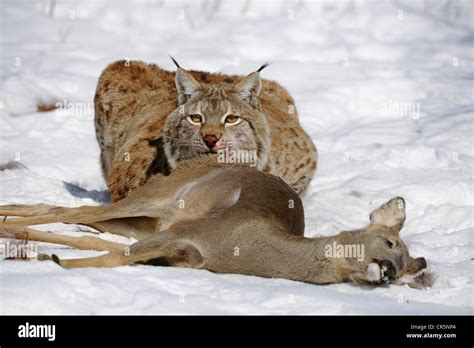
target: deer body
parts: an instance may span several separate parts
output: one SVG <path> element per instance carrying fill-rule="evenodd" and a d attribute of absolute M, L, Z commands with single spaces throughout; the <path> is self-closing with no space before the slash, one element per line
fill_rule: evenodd
<path fill-rule="evenodd" d="M 319 284 L 353 281 L 359 284 L 375 284 L 402 279 L 405 274 L 415 275 L 426 267 L 424 259 L 412 259 L 398 235 L 405 218 L 405 207 L 403 199 L 397 197 L 371 213 L 371 224 L 364 229 L 344 232 L 332 237 L 316 238 L 304 238 L 304 215 L 301 201 L 296 192 L 279 178 L 247 166 L 218 164 L 213 154 L 184 162 L 169 176 L 157 176 L 122 200 L 107 206 L 66 208 L 43 205 L 27 206 L 16 205 L 0 206 L 0 216 L 23 216 L 6 220 L 1 226 L 0 235 L 20 239 L 25 229 L 30 235 L 30 239 L 68 245 L 84 249 L 109 250 L 108 254 L 92 258 L 69 260 L 60 260 L 53 255 L 53 260 L 66 268 L 85 267 L 108 267 L 139 263 L 152 263 L 156 260 L 165 261 L 169 266 L 199 268 L 221 273 L 235 273 L 265 277 L 278 277 Z M 93 237 L 70 237 L 35 231 L 25 226 L 61 222 L 87 225 L 99 230 L 136 238 L 137 242 L 128 247 Z M 353 257 L 328 257 L 324 251 L 332 244 L 360 244 L 365 246 L 366 253 L 362 261 Z"/>

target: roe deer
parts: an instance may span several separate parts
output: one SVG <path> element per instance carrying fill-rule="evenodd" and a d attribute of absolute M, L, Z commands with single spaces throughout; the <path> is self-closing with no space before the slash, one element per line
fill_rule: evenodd
<path fill-rule="evenodd" d="M 318 284 L 353 282 L 358 284 L 407 283 L 416 288 L 430 282 L 424 258 L 411 258 L 399 234 L 405 220 L 405 202 L 401 197 L 394 198 L 371 213 L 369 225 L 363 229 L 342 232 L 335 236 L 319 238 L 304 238 L 304 219 L 302 203 L 297 193 L 277 177 L 243 165 L 226 165 L 217 163 L 215 155 L 206 155 L 201 158 L 184 161 L 168 176 L 156 176 L 121 200 L 110 205 L 67 208 L 45 205 L 12 205 L 0 206 L 0 216 L 19 216 L 19 218 L 5 218 L 0 229 L 0 236 L 20 239 L 26 231 L 30 240 L 62 244 L 82 249 L 107 250 L 107 254 L 92 258 L 64 259 L 42 255 L 42 259 L 52 259 L 64 268 L 89 267 L 109 267 L 139 263 L 164 262 L 170 266 L 200 268 L 221 273 L 235 273 L 265 277 L 277 277 Z M 104 240 L 96 237 L 73 237 L 32 230 L 28 226 L 58 222 L 86 225 L 98 230 L 136 238 L 137 242 L 129 246 Z M 334 253 L 328 255 L 328 249 L 337 245 L 347 251 L 354 245 L 362 247 L 363 255 L 354 255 Z"/>

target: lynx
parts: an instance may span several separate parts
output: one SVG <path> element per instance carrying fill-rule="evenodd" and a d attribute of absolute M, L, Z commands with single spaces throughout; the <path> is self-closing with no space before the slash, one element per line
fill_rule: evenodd
<path fill-rule="evenodd" d="M 0 216 L 21 216 L 0 223 L 0 236 L 21 239 L 26 231 L 30 240 L 62 244 L 82 249 L 107 250 L 107 254 L 92 258 L 74 259 L 60 259 L 56 256 L 40 255 L 40 259 L 54 261 L 65 268 L 88 267 L 110 267 L 137 263 L 164 264 L 172 266 L 205 269 L 220 273 L 235 273 L 265 277 L 276 277 L 317 284 L 348 282 L 366 285 L 377 285 L 386 283 L 407 284 L 417 288 L 429 285 L 432 279 L 429 273 L 425 272 L 427 264 L 424 258 L 412 258 L 399 235 L 405 220 L 405 201 L 397 196 L 371 213 L 369 225 L 363 229 L 342 232 L 335 236 L 319 238 L 304 238 L 304 214 L 301 200 L 294 190 L 278 177 L 264 173 L 247 165 L 218 164 L 215 153 L 194 159 L 181 161 L 169 176 L 156 176 L 121 200 L 110 205 L 67 208 L 44 205 L 16 205 L 0 206 Z M 96 237 L 74 237 L 36 231 L 26 226 L 59 222 L 87 225 L 95 229 L 138 239 L 132 246 L 107 241 Z M 363 254 L 341 253 L 328 253 L 328 246 L 358 246 Z"/>
<path fill-rule="evenodd" d="M 108 66 L 99 79 L 95 99 L 95 121 L 97 138 L 100 146 L 103 172 L 108 184 L 112 200 L 118 201 L 145 183 L 154 175 L 168 175 L 183 161 L 208 153 L 219 153 L 222 162 L 239 163 L 247 162 L 260 170 L 280 177 L 298 193 L 303 191 L 315 173 L 317 160 L 317 151 L 312 141 L 299 124 L 297 111 L 292 98 L 287 91 L 276 82 L 261 79 L 260 72 L 265 66 L 245 77 L 185 70 L 178 65 L 176 73 L 164 70 L 154 65 L 137 62 L 118 61 Z"/>

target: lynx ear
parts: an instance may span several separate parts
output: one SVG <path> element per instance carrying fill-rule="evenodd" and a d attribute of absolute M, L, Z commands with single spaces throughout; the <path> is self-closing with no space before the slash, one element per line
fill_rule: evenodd
<path fill-rule="evenodd" d="M 372 224 L 379 224 L 388 227 L 395 227 L 399 230 L 401 229 L 406 218 L 405 206 L 406 206 L 404 199 L 400 197 L 396 197 L 385 203 L 377 209 L 373 211 L 370 215 L 370 220 Z"/>
<path fill-rule="evenodd" d="M 260 75 L 258 71 L 257 71 L 250 74 L 243 79 L 234 86 L 234 89 L 243 101 L 250 102 L 254 98 L 258 97 L 261 90 L 261 80 Z"/>
<path fill-rule="evenodd" d="M 178 66 L 176 73 L 175 82 L 178 93 L 178 104 L 182 104 L 189 100 L 193 95 L 199 91 L 201 87 L 200 83 L 196 81 L 190 73 L 179 67 Z"/>

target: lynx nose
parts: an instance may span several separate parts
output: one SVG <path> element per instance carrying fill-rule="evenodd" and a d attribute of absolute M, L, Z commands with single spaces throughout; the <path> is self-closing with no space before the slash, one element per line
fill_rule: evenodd
<path fill-rule="evenodd" d="M 203 137 L 203 139 L 209 149 L 213 149 L 213 147 L 217 144 L 218 140 L 217 136 L 213 135 L 207 135 Z"/>

